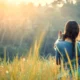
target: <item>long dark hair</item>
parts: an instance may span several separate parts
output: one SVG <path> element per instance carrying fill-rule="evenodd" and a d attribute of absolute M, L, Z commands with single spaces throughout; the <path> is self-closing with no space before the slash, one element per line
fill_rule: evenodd
<path fill-rule="evenodd" d="M 77 37 L 79 33 L 79 26 L 77 22 L 75 21 L 68 21 L 65 27 L 64 31 L 63 40 L 67 39 L 65 38 L 70 38 L 72 41 L 74 51 L 75 49 L 75 42 Z"/>

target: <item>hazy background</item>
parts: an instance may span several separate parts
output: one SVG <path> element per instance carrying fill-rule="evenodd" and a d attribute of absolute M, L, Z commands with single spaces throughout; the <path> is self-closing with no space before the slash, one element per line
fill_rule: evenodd
<path fill-rule="evenodd" d="M 0 57 L 3 58 L 4 56 L 4 49 L 6 46 L 7 56 L 7 60 L 9 57 L 12 61 L 14 55 L 15 57 L 18 53 L 19 56 L 24 55 L 26 55 L 31 47 L 32 47 L 36 39 L 39 38 L 41 33 L 45 31 L 46 31 L 46 34 L 44 38 L 43 42 L 41 46 L 40 53 L 40 55 L 44 56 L 48 56 L 49 54 L 54 55 L 55 55 L 54 51 L 53 46 L 54 43 L 57 38 L 57 35 L 59 30 L 63 31 L 65 24 L 68 20 L 76 20 L 80 25 L 80 1 L 78 0 L 54 0 L 50 2 L 44 2 L 46 1 L 40 2 L 35 1 L 37 2 L 31 0 L 31 1 L 27 3 L 28 2 L 22 2 L 18 4 L 19 3 L 14 4 L 15 2 L 12 4 L 10 1 L 8 2 L 4 0 L 3 1 L 1 0 L 0 3 Z"/>

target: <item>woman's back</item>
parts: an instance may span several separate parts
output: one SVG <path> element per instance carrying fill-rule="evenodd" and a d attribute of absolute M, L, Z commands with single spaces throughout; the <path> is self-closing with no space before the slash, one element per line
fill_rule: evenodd
<path fill-rule="evenodd" d="M 60 58 L 62 58 L 63 55 L 63 59 L 64 63 L 68 62 L 68 59 L 66 55 L 65 48 L 67 51 L 67 53 L 70 59 L 70 60 L 75 62 L 74 58 L 75 59 L 76 58 L 75 55 L 76 53 L 74 49 L 73 51 L 73 46 L 72 42 L 65 41 L 61 40 L 57 40 L 55 44 L 56 47 L 55 48 L 56 60 L 57 64 L 61 64 L 59 63 L 60 61 L 59 62 Z M 79 51 L 80 46 L 80 42 L 77 43 L 78 45 L 77 44 L 78 48 L 77 46 L 78 52 L 77 50 L 78 53 L 78 57 L 80 57 L 80 49 Z M 79 62 L 80 64 L 80 61 Z"/>

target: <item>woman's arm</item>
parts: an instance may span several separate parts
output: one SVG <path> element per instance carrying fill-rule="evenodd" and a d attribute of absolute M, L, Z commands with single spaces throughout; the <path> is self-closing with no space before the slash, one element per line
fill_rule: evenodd
<path fill-rule="evenodd" d="M 56 47 L 58 42 L 61 40 L 62 40 L 62 32 L 60 30 L 58 33 L 58 38 L 54 44 L 55 54 L 56 60 L 56 64 L 59 65 L 61 64 L 61 59 L 60 54 L 57 49 Z"/>
<path fill-rule="evenodd" d="M 56 59 L 56 64 L 59 65 L 61 64 L 61 59 L 60 55 L 58 51 L 55 51 Z"/>

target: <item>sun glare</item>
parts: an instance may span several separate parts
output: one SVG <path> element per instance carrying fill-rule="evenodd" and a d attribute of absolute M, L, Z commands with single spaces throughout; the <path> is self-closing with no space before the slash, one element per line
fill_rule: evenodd
<path fill-rule="evenodd" d="M 46 3 L 49 4 L 54 1 L 52 0 L 6 0 L 7 3 L 13 4 L 17 4 L 17 5 L 21 3 L 22 2 L 23 2 L 27 3 L 32 2 L 36 5 L 40 4 L 39 3 L 43 5 L 43 7 Z"/>
<path fill-rule="evenodd" d="M 76 4 L 76 0 L 73 0 L 73 4 Z"/>
<path fill-rule="evenodd" d="M 7 0 L 6 2 L 10 4 L 17 4 L 17 5 L 21 3 L 21 0 Z M 24 0 L 24 1 L 25 1 L 26 0 Z"/>

